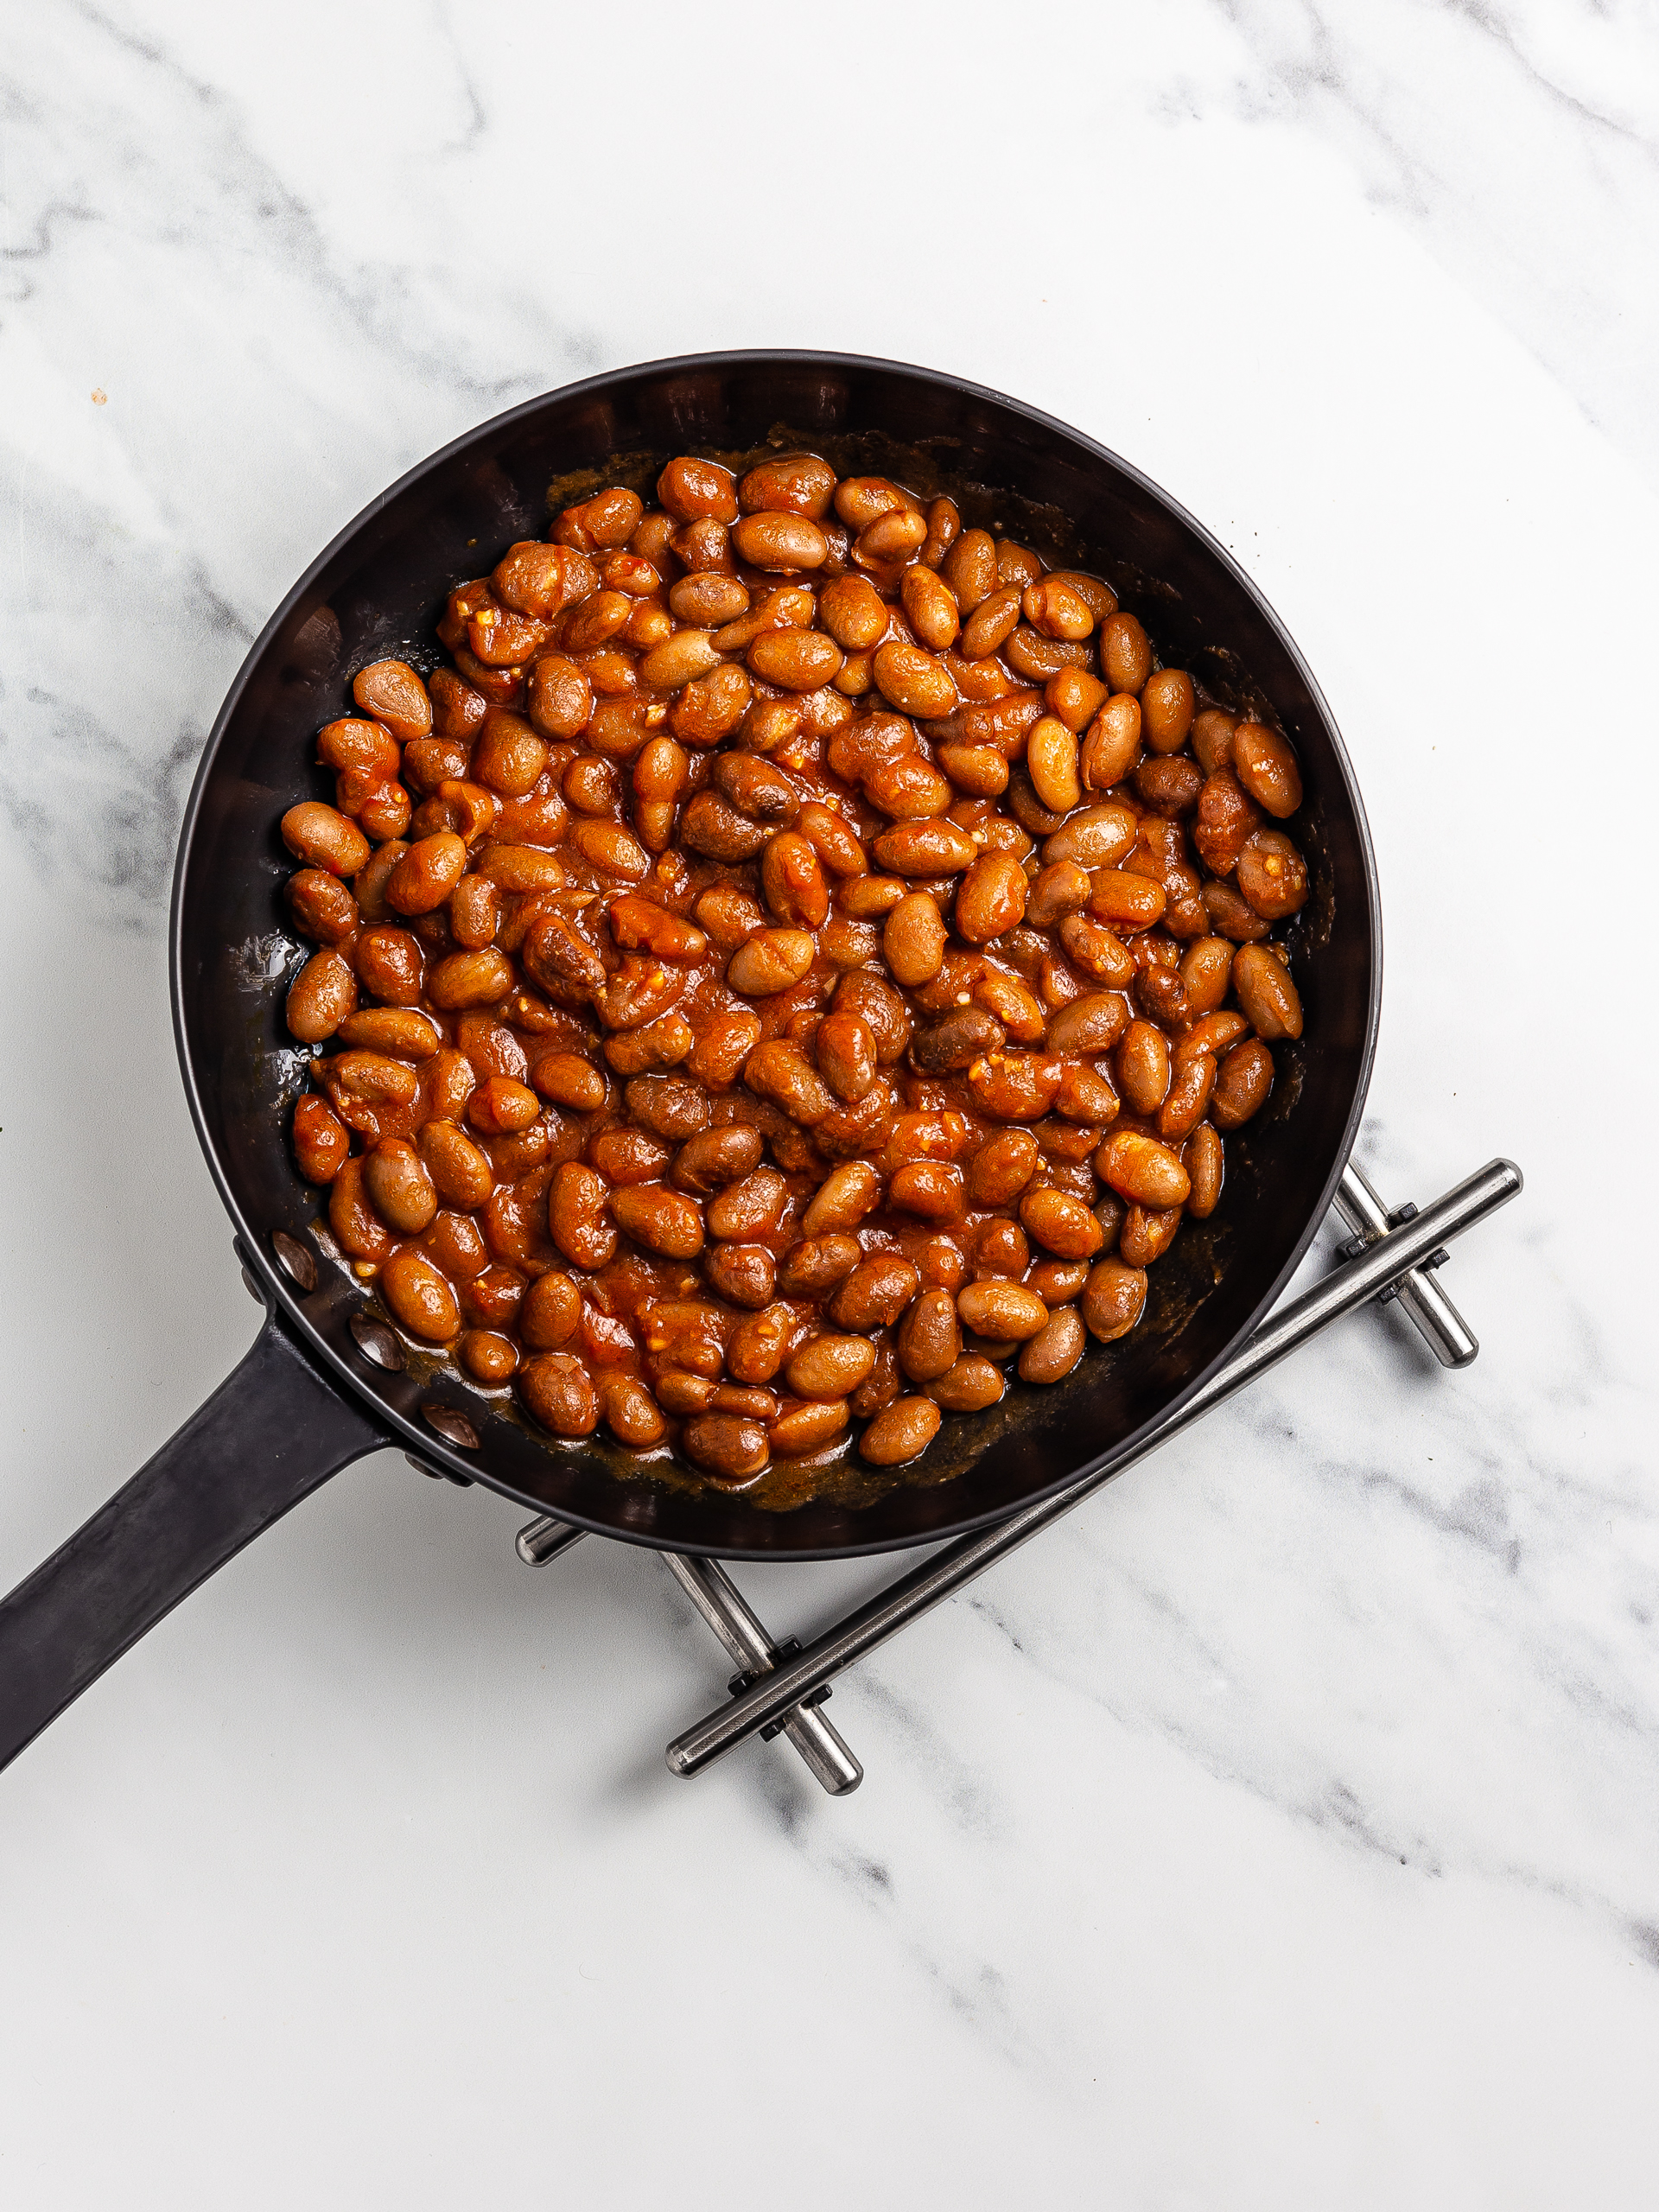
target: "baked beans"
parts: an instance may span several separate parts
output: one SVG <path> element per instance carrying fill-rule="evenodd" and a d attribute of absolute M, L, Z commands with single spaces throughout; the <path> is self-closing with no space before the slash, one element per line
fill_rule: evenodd
<path fill-rule="evenodd" d="M 1176 667 L 1109 588 L 878 475 L 842 479 L 817 455 L 776 454 L 741 473 L 694 454 L 670 461 L 653 488 L 601 487 L 447 596 L 436 634 L 450 659 L 425 676 L 398 658 L 364 667 L 317 744 L 335 791 L 287 810 L 288 915 L 312 949 L 288 984 L 287 1027 L 315 1055 L 292 1123 L 301 1173 L 323 1188 L 334 1243 L 404 1331 L 560 1439 L 606 1432 L 643 1460 L 668 1452 L 728 1489 L 756 1483 L 773 1460 L 826 1466 L 854 1446 L 874 1468 L 910 1465 L 953 1415 L 985 1410 L 1018 1378 L 1050 1386 L 1141 1320 L 1150 1266 L 1223 1201 L 1224 1137 L 1262 1109 L 1303 1009 L 1282 934 L 1310 890 L 1294 826 L 1303 790 L 1294 748 L 1259 711 L 1239 716 Z"/>

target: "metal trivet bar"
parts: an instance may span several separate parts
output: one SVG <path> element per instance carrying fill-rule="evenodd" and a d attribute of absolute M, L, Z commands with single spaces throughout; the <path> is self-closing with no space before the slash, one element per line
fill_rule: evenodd
<path fill-rule="evenodd" d="M 1352 1234 L 1338 1265 L 1313 1288 L 1277 1309 L 1260 1330 L 1178 1410 L 1129 1448 L 1109 1453 L 1065 1489 L 984 1530 L 947 1545 L 805 1647 L 775 1643 L 716 1561 L 665 1552 L 658 1554 L 740 1667 L 729 1701 L 668 1745 L 666 1763 L 678 1777 L 694 1777 L 752 1735 L 785 1734 L 828 1792 L 841 1796 L 858 1786 L 862 1767 L 818 1708 L 835 1676 L 898 1633 L 1344 1316 L 1368 1301 L 1395 1305 L 1408 1317 L 1442 1365 L 1465 1367 L 1476 1357 L 1479 1345 L 1433 1274 L 1447 1256 L 1445 1246 L 1520 1192 L 1520 1169 L 1499 1158 L 1421 1211 L 1408 1205 L 1391 1212 L 1353 1162 L 1344 1170 L 1335 1208 Z M 516 1541 L 520 1557 L 538 1566 L 566 1551 L 583 1533 L 547 1516 L 527 1524 Z"/>

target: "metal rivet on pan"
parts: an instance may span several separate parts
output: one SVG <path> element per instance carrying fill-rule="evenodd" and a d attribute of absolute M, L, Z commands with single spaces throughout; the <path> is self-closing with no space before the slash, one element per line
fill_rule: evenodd
<path fill-rule="evenodd" d="M 360 1313 L 352 1315 L 349 1325 L 362 1356 L 377 1365 L 392 1371 L 401 1370 L 405 1366 L 405 1355 L 403 1347 L 394 1333 L 386 1325 L 368 1313 Z"/>
<path fill-rule="evenodd" d="M 452 1408 L 440 1405 L 426 1404 L 422 1408 L 423 1414 L 429 1426 L 442 1439 L 456 1447 L 467 1450 L 480 1449 L 480 1440 L 475 1428 L 467 1417 Z"/>
<path fill-rule="evenodd" d="M 314 1255 L 285 1231 L 272 1231 L 271 1244 L 279 1262 L 289 1276 L 304 1291 L 310 1292 L 315 1289 L 317 1282 L 317 1268 Z"/>

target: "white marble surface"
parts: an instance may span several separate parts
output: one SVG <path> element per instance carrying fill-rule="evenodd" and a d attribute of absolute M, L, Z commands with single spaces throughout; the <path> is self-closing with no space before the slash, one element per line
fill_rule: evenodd
<path fill-rule="evenodd" d="M 413 460 L 496 409 L 593 368 L 708 346 L 817 344 L 929 361 L 1024 396 L 1130 455 L 1230 541 L 1289 622 L 1332 696 L 1367 793 L 1385 887 L 1389 973 L 1366 1157 L 1391 1196 L 1423 1198 L 1499 1150 L 1527 1169 L 1524 1199 L 1460 1247 L 1447 1280 L 1486 1346 L 1470 1374 L 1441 1376 L 1389 1318 L 1361 1317 L 844 1682 L 832 1708 L 869 1769 L 858 1796 L 823 1801 L 779 1747 L 755 1747 L 693 1787 L 671 1781 L 659 1747 L 716 1694 L 725 1669 L 654 1560 L 593 1545 L 539 1577 L 513 1561 L 510 1507 L 420 1481 L 388 1454 L 347 1474 L 197 1595 L 0 1780 L 0 2196 L 27 2209 L 635 2204 L 1645 2207 L 1659 2147 L 1659 1527 L 1652 1443 L 1650 865 L 1659 31 L 1649 0 L 1506 0 L 1319 10 L 1288 0 L 968 9 L 548 10 L 43 3 L 5 43 L 0 706 L 0 1194 L 8 1406 L 0 1452 L 0 1588 L 24 1573 L 185 1416 L 246 1346 L 254 1325 L 179 1090 L 167 1014 L 162 921 L 177 817 L 200 742 L 250 639 L 317 546 Z M 880 1567 L 742 1575 L 778 1631 L 820 1625 Z"/>

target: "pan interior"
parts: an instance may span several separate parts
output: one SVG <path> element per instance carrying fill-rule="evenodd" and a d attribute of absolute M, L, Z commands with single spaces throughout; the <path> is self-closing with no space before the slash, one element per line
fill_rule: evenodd
<path fill-rule="evenodd" d="M 835 355 L 734 354 L 650 365 L 556 392 L 482 426 L 417 468 L 361 515 L 300 581 L 250 654 L 209 740 L 181 839 L 174 906 L 174 989 L 181 1060 L 204 1149 L 245 1242 L 313 1349 L 432 1459 L 577 1524 L 643 1542 L 726 1555 L 823 1557 L 936 1540 L 994 1519 L 1067 1480 L 1166 1413 L 1250 1329 L 1289 1275 L 1323 1216 L 1358 1122 L 1373 1047 L 1381 973 L 1375 875 L 1363 813 L 1335 725 L 1295 648 L 1252 586 L 1198 526 L 1129 466 L 1061 425 L 1000 397 L 918 369 Z M 804 1504 L 779 1484 L 760 1497 L 727 1495 L 604 1444 L 556 1445 L 524 1425 L 508 1401 L 417 1355 L 391 1375 L 365 1362 L 348 1326 L 368 1295 L 325 1258 L 315 1292 L 300 1297 L 269 1259 L 278 1230 L 312 1245 L 321 1205 L 294 1166 L 286 1129 L 308 1056 L 283 1028 L 283 988 L 301 958 L 280 899 L 291 865 L 276 828 L 298 798 L 331 795 L 312 740 L 346 700 L 356 668 L 393 652 L 429 670 L 439 657 L 432 626 L 448 587 L 488 569 L 513 539 L 545 534 L 550 509 L 605 481 L 648 486 L 664 460 L 683 450 L 729 461 L 805 445 L 848 470 L 891 473 L 920 492 L 950 491 L 970 523 L 995 522 L 1054 562 L 1103 573 L 1147 628 L 1164 662 L 1189 667 L 1215 696 L 1275 720 L 1299 752 L 1306 797 L 1296 825 L 1313 885 L 1292 940 L 1307 1027 L 1302 1044 L 1274 1048 L 1281 1074 L 1265 1113 L 1228 1140 L 1227 1188 L 1209 1223 L 1192 1223 L 1152 1273 L 1146 1321 L 1117 1345 L 1093 1346 L 1075 1375 L 1052 1389 L 1017 1383 L 990 1413 L 949 1419 L 918 1475 L 879 1478 L 856 1463 Z M 462 1413 L 480 1440 L 476 1452 L 445 1445 L 426 1418 L 433 1406 Z"/>

